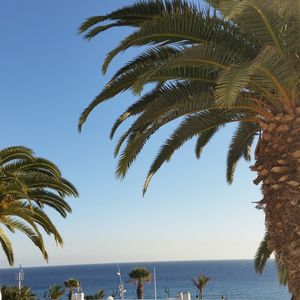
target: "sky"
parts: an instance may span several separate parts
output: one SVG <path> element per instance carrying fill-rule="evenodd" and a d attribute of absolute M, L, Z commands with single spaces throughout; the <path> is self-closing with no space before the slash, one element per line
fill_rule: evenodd
<path fill-rule="evenodd" d="M 111 1 L 91 0 L 38 1 L 2 0 L 0 4 L 1 48 L 0 62 L 1 136 L 0 142 L 1 148 L 16 145 L 24 145 L 33 149 L 36 155 L 49 159 L 59 166 L 64 176 L 78 188 L 80 195 L 79 199 L 68 199 L 74 212 L 64 220 L 51 210 L 47 211 L 57 226 L 64 239 L 64 248 L 58 247 L 51 238 L 45 237 L 50 259 L 47 264 L 32 243 L 19 233 L 11 236 L 15 251 L 16 263 L 21 261 L 24 266 L 44 266 L 49 265 L 147 261 L 238 259 L 252 259 L 257 247 L 264 234 L 264 214 L 256 209 L 252 202 L 261 200 L 260 189 L 251 182 L 256 176 L 249 170 L 249 163 L 239 162 L 233 185 L 226 184 L 226 153 L 233 127 L 226 128 L 218 134 L 204 151 L 199 161 L 194 156 L 195 139 L 189 142 L 173 155 L 171 162 L 163 166 L 153 179 L 146 196 L 142 198 L 142 185 L 151 162 L 163 141 L 174 128 L 174 124 L 168 125 L 149 142 L 123 181 L 116 179 L 115 172 L 116 161 L 113 157 L 113 150 L 117 139 L 112 141 L 108 137 L 113 121 L 137 98 L 128 92 L 118 96 L 99 107 L 92 113 L 81 134 L 77 130 L 77 123 L 80 113 L 101 90 L 117 68 L 139 53 L 139 49 L 132 50 L 116 57 L 106 75 L 101 74 L 101 65 L 107 52 L 115 46 L 130 29 L 113 29 L 88 42 L 78 34 L 78 28 L 85 19 L 91 16 L 104 14 L 134 1 L 130 0 L 115 0 Z M 0 266 L 8 266 L 4 254 L 0 252 Z M 127 128 L 123 126 L 118 135 Z"/>

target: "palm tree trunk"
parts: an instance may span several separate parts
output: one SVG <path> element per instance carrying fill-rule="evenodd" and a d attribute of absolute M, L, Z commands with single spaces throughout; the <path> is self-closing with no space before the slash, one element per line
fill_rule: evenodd
<path fill-rule="evenodd" d="M 137 298 L 140 299 L 144 299 L 144 289 L 143 284 L 140 280 L 137 285 L 137 291 L 136 289 L 137 294 Z"/>
<path fill-rule="evenodd" d="M 72 298 L 72 297 L 74 290 L 71 288 L 70 288 L 68 296 L 68 300 L 71 300 Z"/>
<path fill-rule="evenodd" d="M 276 260 L 286 268 L 288 280 L 288 286 L 294 300 L 300 300 L 300 108 L 296 108 L 295 110 L 275 115 L 272 119 L 262 125 L 264 132 L 259 142 L 256 154 L 256 164 L 251 168 L 259 173 L 255 183 L 262 181 L 262 192 L 264 197 L 262 201 L 264 205 L 265 217 L 265 222 L 270 234 L 270 241 L 267 246 L 276 253 Z"/>

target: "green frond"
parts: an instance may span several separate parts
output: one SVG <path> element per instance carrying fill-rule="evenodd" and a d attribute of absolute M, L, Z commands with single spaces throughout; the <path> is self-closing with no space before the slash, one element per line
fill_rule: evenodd
<path fill-rule="evenodd" d="M 256 272 L 261 274 L 264 268 L 267 261 L 271 255 L 273 251 L 268 248 L 268 242 L 270 238 L 268 231 L 266 231 L 264 238 L 261 242 L 256 252 L 254 260 L 254 264 L 255 270 Z"/>
<path fill-rule="evenodd" d="M 244 88 L 245 90 L 248 86 L 255 69 L 252 63 L 244 63 L 243 64 L 239 64 L 231 66 L 223 72 L 221 74 L 218 80 L 218 83 L 216 89 L 215 96 L 221 106 L 225 106 L 232 105 L 243 91 Z"/>
<path fill-rule="evenodd" d="M 147 49 L 135 58 L 127 63 L 116 72 L 115 73 L 110 81 L 112 81 L 128 72 L 132 72 L 132 70 L 136 70 L 140 68 L 145 66 L 149 66 L 160 65 L 166 61 L 177 55 L 181 52 L 181 48 L 175 48 L 167 46 L 162 46 L 164 47 L 152 47 L 149 49 Z"/>
<path fill-rule="evenodd" d="M 128 26 L 128 24 L 127 23 L 119 22 L 114 22 L 116 23 L 107 24 L 109 25 L 98 26 L 92 29 L 86 34 L 85 33 L 84 38 L 89 40 L 91 39 L 100 33 L 107 30 L 108 29 L 115 27 Z"/>
<path fill-rule="evenodd" d="M 146 179 L 144 186 L 143 193 L 145 193 L 148 187 L 150 180 L 155 173 L 159 170 L 163 163 L 170 160 L 173 153 L 183 145 L 187 141 L 202 132 L 230 122 L 236 122 L 241 121 L 245 119 L 245 115 L 233 110 L 219 110 L 209 111 L 209 110 L 201 113 L 197 113 L 185 119 L 161 148 L 157 156 L 151 166 Z"/>
<path fill-rule="evenodd" d="M 231 145 L 230 143 L 227 159 L 227 181 L 231 184 L 233 180 L 233 177 L 237 162 L 246 152 L 246 158 L 248 158 L 248 152 L 258 131 L 259 127 L 256 123 L 246 122 L 241 122 L 235 132 L 232 138 Z"/>
<path fill-rule="evenodd" d="M 48 261 L 48 255 L 45 248 L 44 242 L 42 236 L 38 230 L 37 226 L 33 226 L 34 230 L 33 230 L 22 222 L 18 220 L 13 219 L 9 217 L 2 217 L 1 219 L 1 223 L 23 233 L 38 247 L 42 254 L 44 259 Z"/>
<path fill-rule="evenodd" d="M 133 4 L 114 11 L 104 16 L 95 16 L 88 19 L 79 27 L 79 32 L 82 33 L 88 30 L 99 23 L 109 20 L 113 21 L 121 26 L 125 26 L 122 24 L 135 27 L 139 26 L 146 21 L 152 19 L 157 16 L 161 16 L 165 14 L 171 14 L 176 12 L 183 13 L 187 11 L 191 11 L 195 9 L 193 4 L 191 4 L 187 1 L 171 0 L 172 1 L 167 0 L 163 1 L 157 0 L 151 1 L 138 1 Z"/>
<path fill-rule="evenodd" d="M 110 99 L 120 93 L 130 89 L 133 85 L 137 77 L 147 70 L 153 66 L 151 65 L 145 66 L 135 70 L 131 71 L 124 74 L 111 82 L 108 83 L 103 90 L 89 105 L 82 113 L 79 119 L 78 126 L 78 130 L 81 131 L 82 126 L 85 122 L 89 115 L 93 110 L 97 106 L 101 103 Z"/>
<path fill-rule="evenodd" d="M 201 132 L 198 137 L 195 149 L 195 153 L 197 158 L 199 159 L 202 152 L 204 148 L 212 138 L 220 129 L 223 126 L 221 125 L 222 126 L 217 126 L 213 128 Z"/>
<path fill-rule="evenodd" d="M 207 11 L 198 11 L 196 12 L 187 12 L 183 14 L 176 13 L 171 15 L 166 15 L 153 19 L 142 24 L 140 28 L 121 41 L 119 45 L 108 54 L 102 67 L 103 73 L 106 73 L 108 66 L 115 56 L 120 53 L 131 47 L 150 45 L 166 45 L 177 44 L 181 45 L 190 44 L 210 43 L 219 44 L 226 44 L 228 48 L 233 49 L 238 45 L 241 49 L 241 43 L 244 43 L 245 39 L 241 38 L 241 34 L 239 35 L 236 34 L 236 28 L 229 22 L 220 19 L 214 16 L 210 16 Z"/>
<path fill-rule="evenodd" d="M 12 245 L 7 235 L 1 227 L 0 228 L 0 242 L 3 250 L 6 256 L 8 261 L 11 266 L 14 264 L 14 257 Z"/>
<path fill-rule="evenodd" d="M 9 147 L 1 150 L 0 153 L 0 166 L 4 165 L 6 162 L 14 160 L 32 160 L 33 158 L 33 154 L 32 150 L 23 146 L 12 146 L 14 147 Z"/>
<path fill-rule="evenodd" d="M 179 55 L 165 64 L 164 69 L 172 68 L 176 67 L 195 66 L 205 66 L 214 67 L 216 71 L 222 71 L 227 69 L 229 65 L 233 63 L 238 62 L 240 54 L 241 53 L 230 50 L 222 45 L 201 44 L 199 45 L 185 48 L 185 50 Z"/>
<path fill-rule="evenodd" d="M 184 106 L 184 113 L 192 113 L 206 109 L 215 106 L 215 102 L 213 96 L 211 92 L 211 85 L 207 83 L 203 82 L 178 82 L 176 83 L 171 83 L 166 85 L 161 89 L 161 93 L 150 105 L 146 107 L 144 111 L 139 117 L 136 121 L 133 129 L 137 129 L 142 126 L 146 125 L 148 123 L 153 121 L 158 120 L 165 115 L 169 115 L 172 111 L 176 111 L 179 117 L 181 115 L 180 111 Z"/>
<path fill-rule="evenodd" d="M 288 276 L 286 268 L 281 264 L 277 262 L 277 268 L 279 283 L 282 285 L 286 286 L 288 282 Z"/>
<path fill-rule="evenodd" d="M 160 87 L 158 88 L 156 87 L 147 93 L 143 96 L 126 110 L 115 122 L 111 130 L 110 137 L 112 139 L 116 131 L 121 124 L 130 117 L 137 115 L 144 111 L 145 107 L 147 106 L 159 96 L 162 92 L 161 88 Z"/>
<path fill-rule="evenodd" d="M 46 205 L 56 210 L 61 216 L 65 218 L 67 215 L 67 213 L 71 213 L 73 211 L 72 210 L 69 204 L 60 196 L 47 190 L 37 189 L 38 190 L 31 191 L 28 193 L 29 199 L 35 201 L 43 205 Z"/>
<path fill-rule="evenodd" d="M 175 90 L 173 90 L 172 86 L 164 87 L 165 93 L 161 94 L 166 97 L 159 100 L 167 100 L 162 107 L 160 101 L 157 101 L 157 108 L 161 110 L 160 113 L 150 115 L 146 120 L 142 114 L 138 119 L 137 119 L 120 139 L 115 150 L 115 155 L 117 155 L 121 146 L 129 136 L 127 144 L 119 159 L 116 171 L 116 176 L 123 178 L 126 174 L 130 166 L 151 136 L 162 126 L 167 123 L 182 116 L 210 108 L 213 104 L 211 96 L 208 92 L 200 94 L 195 94 L 193 98 L 191 93 L 186 95 L 184 93 L 180 94 L 180 91 L 176 94 Z M 183 84 L 182 88 L 188 89 L 189 86 Z M 169 87 L 169 99 L 166 92 Z M 151 105 L 150 109 L 155 107 Z M 176 87 L 179 89 L 180 84 Z M 148 114 L 146 110 L 144 114 Z"/>
<path fill-rule="evenodd" d="M 80 28 L 79 29 L 79 33 L 82 33 L 86 31 L 92 27 L 93 26 L 101 22 L 106 20 L 107 17 L 105 16 L 94 16 L 89 18 L 81 24 Z"/>

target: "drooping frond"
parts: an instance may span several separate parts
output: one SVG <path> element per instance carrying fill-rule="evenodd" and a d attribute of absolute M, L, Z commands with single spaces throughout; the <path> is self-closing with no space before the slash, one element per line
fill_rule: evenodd
<path fill-rule="evenodd" d="M 0 165 L 4 165 L 7 162 L 13 160 L 20 160 L 18 159 L 25 160 L 32 160 L 33 158 L 33 153 L 31 149 L 21 146 L 15 146 L 13 147 L 9 147 L 0 151 Z"/>
<path fill-rule="evenodd" d="M 212 138 L 220 129 L 223 125 L 220 125 L 207 130 L 200 133 L 196 143 L 195 152 L 197 158 L 200 158 L 200 156 L 204 148 Z"/>
<path fill-rule="evenodd" d="M 288 278 L 286 268 L 281 264 L 277 262 L 277 268 L 279 283 L 282 285 L 286 286 L 288 282 Z"/>
<path fill-rule="evenodd" d="M 228 48 L 232 48 L 241 47 L 246 40 L 242 35 L 243 34 L 237 32 L 235 27 L 230 23 L 213 16 L 209 15 L 209 11 L 200 11 L 196 12 L 186 12 L 182 14 L 165 15 L 143 23 L 140 28 L 120 42 L 121 43 L 108 54 L 102 67 L 103 72 L 105 73 L 110 63 L 117 54 L 131 47 L 150 45 L 174 45 L 201 44 L 203 43 L 226 44 Z M 254 51 L 253 47 L 247 47 L 247 44 L 244 44 L 243 50 L 253 55 L 257 50 Z"/>
<path fill-rule="evenodd" d="M 207 111 L 202 113 L 198 113 L 186 118 L 182 123 L 165 143 L 160 150 L 157 156 L 151 166 L 146 179 L 144 186 L 143 193 L 145 193 L 151 179 L 161 166 L 165 162 L 170 160 L 173 153 L 178 149 L 188 140 L 197 135 L 201 132 L 221 125 L 230 122 L 234 122 L 241 121 L 245 119 L 245 115 L 239 112 L 232 110 L 217 110 L 211 111 Z"/>
<path fill-rule="evenodd" d="M 104 16 L 95 16 L 87 19 L 80 27 L 79 32 L 82 33 L 90 29 L 95 30 L 99 27 L 91 28 L 101 22 L 110 20 L 114 22 L 109 24 L 107 26 L 129 26 L 138 27 L 143 23 L 147 21 L 152 19 L 157 16 L 162 16 L 166 14 L 181 13 L 188 11 L 193 11 L 196 7 L 187 1 L 170 0 L 172 1 L 166 0 L 163 1 L 159 0 L 152 1 L 137 1 L 134 5 L 126 6 Z M 87 36 L 90 34 L 88 32 Z"/>
<path fill-rule="evenodd" d="M 234 172 L 238 161 L 246 152 L 246 158 L 248 158 L 248 153 L 259 127 L 256 123 L 246 122 L 241 122 L 238 127 L 233 136 L 229 149 L 227 159 L 227 179 L 228 183 L 232 183 Z"/>
<path fill-rule="evenodd" d="M 257 251 L 255 255 L 254 262 L 255 271 L 261 274 L 264 268 L 267 261 L 270 257 L 273 251 L 268 248 L 268 242 L 270 238 L 268 231 L 265 234 L 264 238 L 261 242 Z"/>
<path fill-rule="evenodd" d="M 13 265 L 14 261 L 14 257 L 12 245 L 7 235 L 1 227 L 0 228 L 0 242 L 3 250 L 7 258 L 10 265 Z"/>

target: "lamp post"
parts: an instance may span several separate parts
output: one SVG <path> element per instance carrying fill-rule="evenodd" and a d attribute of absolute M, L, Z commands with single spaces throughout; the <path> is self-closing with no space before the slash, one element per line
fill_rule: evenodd
<path fill-rule="evenodd" d="M 24 275 L 23 269 L 22 268 L 20 263 L 18 274 L 17 272 L 16 277 L 17 282 L 18 280 L 18 284 L 19 294 L 21 294 L 22 282 L 23 281 L 25 276 Z M 1 297 L 0 299 L 1 300 Z"/>
<path fill-rule="evenodd" d="M 118 270 L 117 275 L 118 276 L 120 281 L 119 290 L 119 294 L 121 299 L 124 299 L 125 298 L 124 295 L 126 291 L 125 289 L 124 291 L 124 285 L 122 279 L 120 269 L 118 264 L 117 266 Z"/>

